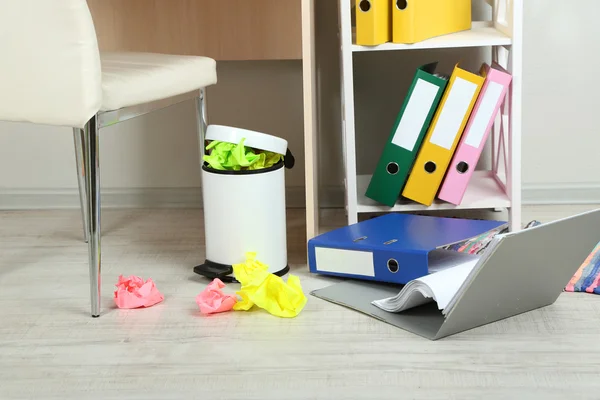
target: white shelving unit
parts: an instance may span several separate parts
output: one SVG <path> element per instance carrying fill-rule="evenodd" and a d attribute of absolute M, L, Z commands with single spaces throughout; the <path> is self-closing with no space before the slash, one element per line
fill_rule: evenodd
<path fill-rule="evenodd" d="M 342 128 L 345 176 L 346 209 L 348 217 L 348 224 L 356 223 L 360 213 L 466 209 L 508 209 L 510 230 L 519 230 L 521 226 L 521 158 L 522 31 L 522 20 L 523 0 L 485 0 L 492 10 L 492 21 L 473 21 L 471 30 L 438 37 L 410 45 L 388 43 L 373 47 L 354 44 L 352 21 L 352 0 L 338 0 L 340 32 L 342 108 Z M 473 175 L 461 206 L 438 201 L 428 207 L 417 203 L 400 201 L 392 208 L 378 204 L 364 196 L 370 179 L 369 175 L 357 175 L 356 159 L 355 102 L 353 60 L 355 53 L 379 51 L 401 51 L 411 49 L 443 49 L 465 47 L 488 47 L 492 49 L 492 59 L 508 70 L 513 76 L 508 96 L 490 136 L 492 143 L 492 168 L 488 171 L 478 171 Z M 318 230 L 315 221 L 309 234 Z"/>

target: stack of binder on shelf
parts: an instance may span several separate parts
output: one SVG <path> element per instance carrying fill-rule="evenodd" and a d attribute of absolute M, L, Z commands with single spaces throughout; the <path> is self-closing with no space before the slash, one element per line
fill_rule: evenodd
<path fill-rule="evenodd" d="M 447 77 L 435 74 L 437 63 L 431 63 L 418 68 L 409 89 L 378 163 L 366 192 L 366 196 L 391 207 L 395 204 L 401 191 L 405 184 L 431 121 L 441 99 L 448 81 Z"/>
<path fill-rule="evenodd" d="M 508 91 L 512 78 L 503 68 L 494 63 L 491 69 L 486 63 L 482 67 L 481 73 L 486 79 L 463 134 L 451 161 L 449 168 L 438 195 L 439 199 L 457 205 L 461 204 L 466 189 L 481 155 L 486 142 Z"/>
<path fill-rule="evenodd" d="M 461 204 L 467 187 L 500 108 L 504 101 L 511 81 L 511 75 L 495 62 L 491 67 L 484 63 L 477 75 L 456 65 L 448 80 L 433 73 L 437 64 L 433 63 L 418 68 L 395 123 L 366 191 L 365 196 L 392 208 L 400 197 L 428 206 L 432 204 L 435 198 L 457 205 Z"/>
<path fill-rule="evenodd" d="M 435 37 L 471 29 L 471 0 L 420 0 L 416 1 L 404 0 L 352 0 L 356 19 L 356 45 L 374 46 L 390 42 L 401 44 L 411 44 Z"/>

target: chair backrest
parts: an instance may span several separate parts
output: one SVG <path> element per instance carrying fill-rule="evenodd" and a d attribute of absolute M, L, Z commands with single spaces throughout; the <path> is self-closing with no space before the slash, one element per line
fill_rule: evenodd
<path fill-rule="evenodd" d="M 0 120 L 28 122 L 62 126 L 81 127 L 100 109 L 102 97 L 100 56 L 93 21 L 86 0 L 0 0 Z"/>

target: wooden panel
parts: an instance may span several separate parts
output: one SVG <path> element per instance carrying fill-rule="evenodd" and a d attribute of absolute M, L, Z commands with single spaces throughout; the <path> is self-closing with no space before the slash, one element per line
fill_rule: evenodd
<path fill-rule="evenodd" d="M 202 55 L 221 60 L 266 60 L 301 59 L 301 13 L 300 0 L 88 0 L 95 23 L 101 49 L 105 51 L 142 51 L 189 55 Z"/>
<path fill-rule="evenodd" d="M 319 159 L 317 130 L 318 126 L 317 115 L 317 96 L 316 75 L 315 42 L 315 0 L 302 0 L 303 66 L 304 121 L 305 167 L 306 209 L 307 241 L 319 234 L 319 193 L 318 164 Z"/>

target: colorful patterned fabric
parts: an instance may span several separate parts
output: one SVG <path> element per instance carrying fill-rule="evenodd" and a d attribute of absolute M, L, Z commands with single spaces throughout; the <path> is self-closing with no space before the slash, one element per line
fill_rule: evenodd
<path fill-rule="evenodd" d="M 599 242 L 590 255 L 586 259 L 572 278 L 567 286 L 566 285 L 565 291 L 572 292 L 584 292 L 596 294 L 600 294 L 600 289 L 599 285 L 600 277 L 600 244 Z"/>
<path fill-rule="evenodd" d="M 566 287 L 564 291 L 571 292 L 583 292 L 596 294 L 600 294 L 600 242 L 582 264 L 579 268 Z M 501 233 L 505 233 L 508 229 L 507 224 L 478 236 L 455 244 L 443 247 L 445 249 L 472 254 L 479 254 L 485 250 L 495 235 Z M 542 224 L 534 220 L 524 226 L 525 229 Z"/>

